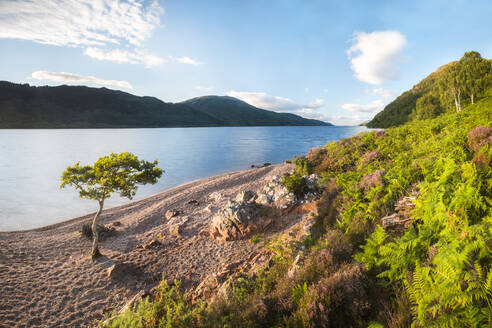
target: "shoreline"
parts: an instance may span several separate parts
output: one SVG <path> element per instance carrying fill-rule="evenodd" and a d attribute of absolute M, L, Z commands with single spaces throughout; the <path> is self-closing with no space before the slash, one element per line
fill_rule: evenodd
<path fill-rule="evenodd" d="M 138 200 L 131 200 L 124 204 L 119 205 L 112 207 L 104 208 L 103 212 L 111 210 L 116 210 L 121 209 L 131 204 L 136 204 L 142 202 L 150 201 L 155 198 L 163 196 L 163 194 L 174 191 L 174 189 L 178 190 L 190 187 L 205 181 L 212 179 L 216 179 L 224 177 L 233 174 L 243 173 L 260 168 L 262 167 L 257 167 L 253 168 L 236 171 L 231 171 L 207 177 L 195 179 L 163 190 L 155 194 L 150 195 Z M 35 228 L 31 228 L 20 230 L 0 230 L 0 234 L 18 233 L 42 231 L 45 231 L 58 228 L 58 227 L 85 219 L 92 218 L 96 214 L 96 210 L 88 213 L 81 216 L 76 217 L 67 219 L 59 222 Z M 271 164 L 270 167 L 275 167 L 285 165 L 281 163 L 279 164 Z"/>
<path fill-rule="evenodd" d="M 291 170 L 291 164 L 277 164 L 264 167 L 226 173 L 185 183 L 146 198 L 104 210 L 100 218 L 100 224 L 116 229 L 114 233 L 100 242 L 103 259 L 93 262 L 89 255 L 92 242 L 79 234 L 82 222 L 92 218 L 91 213 L 51 225 L 33 229 L 0 232 L 0 289 L 2 293 L 0 300 L 0 322 L 10 327 L 50 327 L 87 326 L 104 317 L 104 313 L 118 310 L 140 291 L 150 289 L 158 284 L 163 275 L 168 279 L 181 279 L 184 287 L 195 286 L 211 274 L 219 272 L 230 263 L 246 261 L 259 253 L 261 247 L 245 239 L 225 242 L 201 235 L 200 232 L 209 227 L 213 216 L 240 192 L 248 190 L 258 191 L 274 176 L 280 175 Z M 107 261 L 129 265 L 132 269 L 128 275 L 116 280 L 108 276 Z M 165 219 L 165 213 L 172 209 L 180 209 L 183 214 L 169 220 Z M 170 227 L 178 221 L 182 225 L 182 231 L 175 235 Z M 157 246 L 142 247 L 151 244 L 157 239 L 161 240 Z"/>

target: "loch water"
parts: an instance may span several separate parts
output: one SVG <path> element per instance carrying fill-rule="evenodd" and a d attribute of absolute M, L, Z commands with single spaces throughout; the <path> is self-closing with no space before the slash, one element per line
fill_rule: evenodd
<path fill-rule="evenodd" d="M 315 126 L 313 127 L 233 127 L 187 128 L 125 129 L 45 129 L 23 130 L 0 130 L 0 230 L 4 231 L 29 229 L 56 223 L 95 211 L 98 205 L 95 201 L 80 199 L 75 189 L 68 187 L 64 189 L 59 189 L 61 172 L 67 167 L 79 161 L 82 164 L 91 164 L 100 157 L 113 152 L 129 151 L 135 154 L 141 159 L 152 161 L 158 158 L 160 167 L 166 172 L 157 184 L 140 187 L 134 200 L 141 199 L 174 186 L 198 179 L 232 171 L 249 169 L 252 164 L 279 163 L 296 155 L 303 155 L 311 148 L 324 145 L 329 142 L 352 136 L 368 129 L 360 126 Z M 130 200 L 120 198 L 116 193 L 106 202 L 105 208 L 123 204 Z"/>

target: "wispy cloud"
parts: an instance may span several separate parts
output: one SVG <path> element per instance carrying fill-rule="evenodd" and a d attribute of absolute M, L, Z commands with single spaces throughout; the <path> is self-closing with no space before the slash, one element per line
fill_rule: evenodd
<path fill-rule="evenodd" d="M 381 96 L 383 100 L 387 100 L 392 99 L 397 95 L 393 92 L 382 88 L 376 88 L 372 90 L 372 94 Z"/>
<path fill-rule="evenodd" d="M 341 116 L 343 115 L 335 116 L 331 116 L 327 118 L 327 122 L 328 121 L 336 125 L 347 125 L 351 126 L 358 125 L 367 121 L 370 120 L 370 117 L 365 115 L 357 114 L 356 115 L 348 116 Z"/>
<path fill-rule="evenodd" d="M 174 58 L 176 61 L 180 63 L 185 64 L 196 66 L 202 65 L 203 63 L 197 60 L 185 56 L 183 57 Z"/>
<path fill-rule="evenodd" d="M 143 42 L 149 38 L 156 27 L 160 25 L 160 17 L 164 11 L 157 1 L 146 2 L 131 0 L 1 0 L 0 4 L 0 38 L 27 40 L 48 45 L 86 48 L 84 52 L 88 56 L 101 60 L 108 60 L 120 63 L 141 63 L 147 66 L 153 66 L 163 62 L 162 58 L 144 53 L 140 48 Z M 118 50 L 123 47 L 130 50 Z"/>
<path fill-rule="evenodd" d="M 327 117 L 321 113 L 316 111 L 324 105 L 324 99 L 317 98 L 313 101 L 307 104 L 300 104 L 288 98 L 276 96 L 271 96 L 264 92 L 241 92 L 232 90 L 226 93 L 226 95 L 240 99 L 250 104 L 259 108 L 276 111 L 277 112 L 291 112 L 306 117 L 317 119 L 326 120 Z"/>
<path fill-rule="evenodd" d="M 37 1 L 25 0 L 2 0 L 0 4 L 0 38 L 6 38 L 21 39 L 59 46 L 84 46 L 128 43 L 137 46 L 151 35 L 151 33 L 160 22 L 159 16 L 164 12 L 156 0 L 146 5 L 140 2 L 130 0 L 126 1 L 114 0 L 41 0 Z"/>
<path fill-rule="evenodd" d="M 368 104 L 363 104 L 353 103 L 343 104 L 341 107 L 346 110 L 352 112 L 358 112 L 375 113 L 381 111 L 384 107 L 385 103 L 381 100 L 375 100 Z"/>
<path fill-rule="evenodd" d="M 403 59 L 403 50 L 407 42 L 405 36 L 398 31 L 389 31 L 376 31 L 371 33 L 359 32 L 355 33 L 353 40 L 353 44 L 347 52 L 351 62 L 351 67 L 355 74 L 356 78 L 363 82 L 374 84 L 380 84 L 385 81 L 397 79 L 399 75 L 398 64 Z"/>
<path fill-rule="evenodd" d="M 85 83 L 93 84 L 116 87 L 119 88 L 133 89 L 130 83 L 126 81 L 110 80 L 106 80 L 92 76 L 85 76 L 72 73 L 61 72 L 37 71 L 32 73 L 29 79 L 34 79 L 38 80 L 59 82 L 63 83 L 76 84 L 87 84 Z"/>
<path fill-rule="evenodd" d="M 98 60 L 107 61 L 111 61 L 119 63 L 143 64 L 147 67 L 150 67 L 158 65 L 166 61 L 166 60 L 157 56 L 146 54 L 140 51 L 131 52 L 117 49 L 109 51 L 105 51 L 101 49 L 93 47 L 88 47 L 90 48 L 85 49 L 84 54 L 90 57 Z"/>

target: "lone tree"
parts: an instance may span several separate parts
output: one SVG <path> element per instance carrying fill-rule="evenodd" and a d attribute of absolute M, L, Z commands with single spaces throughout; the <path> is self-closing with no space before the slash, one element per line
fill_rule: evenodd
<path fill-rule="evenodd" d="M 78 190 L 81 198 L 85 198 L 97 200 L 99 204 L 99 209 L 93 219 L 92 225 L 93 243 L 91 256 L 94 258 L 100 256 L 98 235 L 97 228 L 98 220 L 103 209 L 105 199 L 109 198 L 113 192 L 119 192 L 121 197 L 125 197 L 131 200 L 135 195 L 139 184 L 155 184 L 164 171 L 157 167 L 158 161 L 151 162 L 140 160 L 134 154 L 127 152 L 123 152 L 119 154 L 110 153 L 110 155 L 99 158 L 93 165 L 81 166 L 78 161 L 74 166 L 69 166 L 62 174 L 61 178 L 62 182 L 60 187 L 63 188 L 68 185 L 73 186 Z"/>

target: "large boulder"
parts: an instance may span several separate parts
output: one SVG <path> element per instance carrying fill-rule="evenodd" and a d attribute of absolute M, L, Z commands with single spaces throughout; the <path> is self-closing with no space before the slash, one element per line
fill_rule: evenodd
<path fill-rule="evenodd" d="M 261 215 L 260 206 L 254 202 L 256 198 L 256 194 L 251 191 L 247 191 L 238 195 L 235 200 L 227 202 L 229 203 L 213 217 L 210 232 L 213 238 L 227 241 L 228 240 L 235 240 L 245 238 L 256 232 L 261 231 L 271 224 L 271 219 Z"/>
<path fill-rule="evenodd" d="M 305 192 L 301 197 L 297 197 L 294 193 L 290 192 L 282 183 L 282 178 L 279 176 L 274 176 L 268 184 L 260 191 L 256 202 L 265 206 L 270 206 L 282 209 L 288 208 L 299 203 L 311 202 L 317 199 L 321 196 L 321 191 L 319 186 L 320 178 L 317 174 L 312 174 L 308 176 L 303 176 L 303 182 L 304 186 L 303 189 Z"/>
<path fill-rule="evenodd" d="M 284 209 L 289 207 L 295 204 L 297 200 L 295 195 L 288 191 L 286 187 L 282 185 L 280 176 L 274 176 L 271 180 L 260 192 L 256 201 L 259 204 L 265 206 L 271 206 Z"/>

